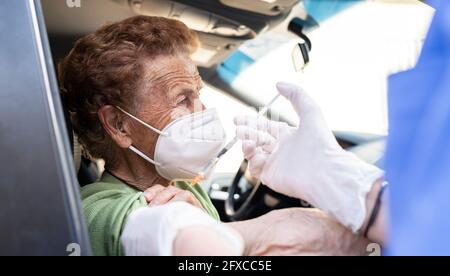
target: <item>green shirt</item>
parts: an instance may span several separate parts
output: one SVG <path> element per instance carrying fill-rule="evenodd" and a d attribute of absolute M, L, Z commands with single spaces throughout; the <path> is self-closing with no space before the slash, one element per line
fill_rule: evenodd
<path fill-rule="evenodd" d="M 108 173 L 104 173 L 100 181 L 96 183 L 86 186 L 81 189 L 81 195 L 83 207 L 88 227 L 93 253 L 98 256 L 123 256 L 123 251 L 120 242 L 120 237 L 128 215 L 139 208 L 147 207 L 148 205 L 142 192 L 134 189 Z M 219 216 L 209 197 L 199 185 L 192 186 L 185 182 L 179 182 L 175 184 L 178 188 L 192 192 L 202 205 L 208 214 L 216 220 L 220 220 Z"/>

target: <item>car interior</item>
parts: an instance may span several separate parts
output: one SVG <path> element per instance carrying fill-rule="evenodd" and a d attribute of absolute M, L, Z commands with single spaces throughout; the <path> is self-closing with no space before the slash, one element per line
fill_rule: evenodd
<path fill-rule="evenodd" d="M 201 49 L 192 57 L 198 66 L 204 82 L 215 91 L 227 95 L 245 106 L 252 107 L 260 106 L 260 100 L 248 96 L 231 85 L 229 81 L 220 72 L 241 46 L 263 35 L 269 34 L 274 29 L 281 29 L 303 41 L 308 40 L 301 28 L 293 28 L 292 23 L 314 25 L 302 9 L 301 3 L 297 0 L 260 0 L 250 1 L 228 0 L 109 0 L 81 1 L 81 7 L 68 8 L 65 1 L 41 0 L 54 64 L 67 54 L 76 40 L 93 31 L 103 24 L 120 20 L 136 15 L 162 16 L 181 20 L 189 27 L 198 33 L 201 43 Z M 243 160 L 237 172 L 215 174 L 202 186 L 207 190 L 223 221 L 234 221 L 254 218 L 276 209 L 294 207 L 311 207 L 308 203 L 281 195 L 264 186 L 257 180 L 252 178 L 247 171 L 247 161 Z M 363 159 L 378 166 L 382 166 L 385 137 L 380 135 L 352 132 L 336 131 L 335 134 L 338 141 L 345 149 L 353 152 Z M 101 162 L 93 162 L 83 157 L 76 137 L 66 113 L 66 123 L 79 184 L 83 186 L 94 182 L 100 177 L 102 170 Z M 309 49 L 315 45 L 313 40 L 302 51 L 306 55 Z M 296 123 L 282 117 L 279 119 L 293 125 Z"/>

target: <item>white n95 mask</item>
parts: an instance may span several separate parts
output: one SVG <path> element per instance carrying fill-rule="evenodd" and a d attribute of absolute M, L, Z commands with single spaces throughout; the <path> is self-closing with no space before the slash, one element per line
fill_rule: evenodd
<path fill-rule="evenodd" d="M 184 116 L 172 122 L 162 130 L 162 131 L 148 124 L 119 107 L 116 107 L 128 116 L 155 132 L 159 134 L 155 150 L 155 160 L 153 160 L 132 145 L 129 149 L 147 161 L 155 165 L 157 173 L 169 181 L 180 179 L 194 179 L 211 160 L 215 158 L 222 149 L 226 141 L 226 136 L 224 128 L 217 113 L 216 109 L 209 109 Z"/>

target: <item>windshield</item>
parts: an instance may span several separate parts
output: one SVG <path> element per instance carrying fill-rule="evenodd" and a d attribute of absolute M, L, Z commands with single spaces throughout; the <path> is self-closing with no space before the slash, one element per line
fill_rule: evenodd
<path fill-rule="evenodd" d="M 424 4 L 417 1 L 401 0 L 403 1 L 370 1 L 355 5 L 327 21 L 319 28 L 308 34 L 312 41 L 311 62 L 303 72 L 295 73 L 291 54 L 294 47 L 300 40 L 287 32 L 286 24 L 245 44 L 220 67 L 219 73 L 232 87 L 263 105 L 276 95 L 275 84 L 279 81 L 289 81 L 304 87 L 319 104 L 330 127 L 334 130 L 370 133 L 383 135 L 388 133 L 387 106 L 388 75 L 412 68 L 416 63 L 434 11 Z M 281 100 L 273 106 L 281 115 L 293 123 L 297 123 L 297 117 L 293 110 L 285 100 Z M 295 8 L 292 17 L 301 9 Z"/>

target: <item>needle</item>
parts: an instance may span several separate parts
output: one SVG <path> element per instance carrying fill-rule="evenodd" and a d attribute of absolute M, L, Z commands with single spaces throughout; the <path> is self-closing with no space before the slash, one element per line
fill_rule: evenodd
<path fill-rule="evenodd" d="M 238 141 L 239 140 L 237 136 L 236 136 L 229 142 L 226 145 L 218 154 L 214 159 L 209 162 L 197 176 L 193 179 L 192 184 L 193 185 L 195 185 L 199 183 L 204 180 L 205 180 L 205 177 L 208 173 L 220 160 Z M 280 94 L 277 94 L 265 107 L 261 109 L 258 113 L 259 116 L 265 115 L 280 96 Z"/>

